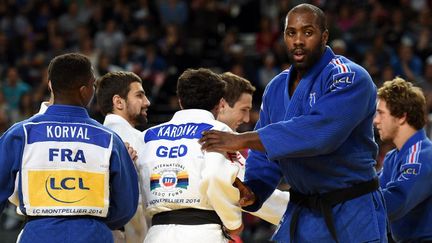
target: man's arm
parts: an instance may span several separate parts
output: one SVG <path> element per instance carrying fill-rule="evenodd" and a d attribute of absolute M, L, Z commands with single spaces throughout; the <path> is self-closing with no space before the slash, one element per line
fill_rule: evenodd
<path fill-rule="evenodd" d="M 386 205 L 387 211 L 390 221 L 394 221 L 399 219 L 404 216 L 410 211 L 425 200 L 426 198 L 430 197 L 432 193 L 428 188 L 431 188 L 432 184 L 431 180 L 432 172 L 432 168 L 421 164 L 422 163 L 416 163 L 412 164 L 406 164 L 401 166 L 401 170 L 397 172 L 397 179 L 381 185 Z M 389 168 L 384 168 L 384 172 L 391 169 Z M 414 174 L 413 171 L 417 171 Z"/>
<path fill-rule="evenodd" d="M 264 220 L 275 225 L 278 225 L 286 210 L 289 200 L 290 195 L 288 191 L 282 191 L 277 189 L 273 191 L 273 192 L 268 199 L 264 202 L 259 210 L 255 212 L 251 212 L 251 214 Z"/>
<path fill-rule="evenodd" d="M 128 142 L 124 142 L 125 146 L 127 149 L 128 153 L 135 164 L 136 162 L 137 164 L 137 159 L 138 157 L 137 152 Z"/>
<path fill-rule="evenodd" d="M 203 200 L 208 200 L 208 202 L 214 209 L 221 219 L 225 227 L 230 230 L 235 230 L 242 227 L 242 222 L 241 209 L 238 204 L 239 197 L 240 197 L 238 189 L 233 186 L 235 180 L 239 169 L 235 164 L 231 164 L 225 157 L 223 154 L 215 152 L 204 152 L 205 166 L 201 173 L 202 177 L 202 180 L 199 187 Z"/>
<path fill-rule="evenodd" d="M 266 151 L 267 158 L 274 160 L 290 157 L 293 158 L 315 156 L 329 153 L 340 147 L 340 146 L 348 137 L 356 126 L 368 116 L 372 116 L 375 112 L 376 91 L 369 76 L 362 71 L 356 73 L 356 79 L 351 81 L 349 85 L 336 89 L 331 89 L 332 81 L 329 81 L 329 89 L 326 94 L 319 98 L 316 103 L 307 114 L 290 119 L 290 120 L 273 123 L 265 123 L 253 132 L 249 132 L 237 135 L 231 135 L 213 131 L 206 133 L 200 141 L 205 149 L 213 151 L 222 151 L 220 150 L 232 151 L 247 147 L 261 151 Z M 343 73 L 339 78 L 344 79 Z"/>
<path fill-rule="evenodd" d="M 108 216 L 106 220 L 108 227 L 114 230 L 124 226 L 133 216 L 137 210 L 138 200 L 138 178 L 133 161 L 132 161 L 127 149 L 124 144 L 118 136 L 114 135 L 113 147 L 110 164 L 110 203 Z"/>
<path fill-rule="evenodd" d="M 240 195 L 239 204 L 241 207 L 245 207 L 251 205 L 255 202 L 256 198 L 255 195 L 251 189 L 249 188 L 237 177 L 234 182 L 233 185 L 234 186 L 239 190 Z"/>
<path fill-rule="evenodd" d="M 244 149 L 249 148 L 261 151 L 264 151 L 264 147 L 256 131 L 252 131 L 243 133 L 235 133 L 212 130 L 210 130 L 203 132 L 203 137 L 199 141 L 202 146 L 202 149 L 209 151 L 236 151 Z"/>
<path fill-rule="evenodd" d="M 19 170 L 21 162 L 21 151 L 19 151 L 23 146 L 22 141 L 23 141 L 22 137 L 18 136 L 11 131 L 14 129 L 9 129 L 4 135 L 0 137 L 0 201 L 0 214 L 4 209 L 7 204 L 8 199 L 12 194 L 14 190 L 15 186 L 15 182 L 16 176 Z"/>

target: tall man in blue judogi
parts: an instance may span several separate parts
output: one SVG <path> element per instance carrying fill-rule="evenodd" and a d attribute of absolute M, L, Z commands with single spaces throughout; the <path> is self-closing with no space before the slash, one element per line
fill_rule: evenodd
<path fill-rule="evenodd" d="M 284 38 L 292 66 L 275 77 L 267 86 L 263 96 L 259 119 L 253 132 L 239 134 L 225 133 L 218 131 L 207 131 L 200 141 L 206 150 L 221 150 L 232 151 L 244 148 L 251 148 L 246 164 L 245 182 L 246 188 L 241 188 L 242 196 L 240 202 L 247 210 L 256 211 L 275 189 L 282 176 L 291 187 L 288 208 L 273 239 L 278 242 L 386 242 L 386 217 L 384 203 L 381 193 L 378 188 L 377 174 L 374 168 L 377 146 L 373 138 L 373 120 L 376 102 L 376 88 L 369 75 L 362 67 L 342 56 L 335 55 L 331 49 L 326 45 L 328 38 L 325 15 L 318 7 L 308 4 L 301 4 L 290 10 L 286 18 Z"/>

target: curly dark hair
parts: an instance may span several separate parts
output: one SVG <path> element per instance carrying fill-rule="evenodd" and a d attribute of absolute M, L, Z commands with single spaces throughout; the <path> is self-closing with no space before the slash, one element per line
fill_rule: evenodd
<path fill-rule="evenodd" d="M 425 117 L 426 107 L 426 102 L 425 97 L 422 91 L 419 87 L 415 87 L 412 83 L 404 80 L 404 79 L 398 77 L 392 80 L 384 82 L 383 86 L 378 89 L 378 98 L 385 101 L 386 105 L 389 110 L 391 115 L 395 117 L 400 118 L 406 115 L 408 124 L 418 130 L 424 128 L 426 121 Z"/>
<path fill-rule="evenodd" d="M 215 73 L 208 69 L 201 68 L 199 69 L 188 69 L 182 73 L 178 79 L 177 86 L 177 95 L 180 101 L 181 105 L 183 109 L 202 109 L 210 111 L 217 105 L 223 96 L 226 83 L 219 75 Z"/>

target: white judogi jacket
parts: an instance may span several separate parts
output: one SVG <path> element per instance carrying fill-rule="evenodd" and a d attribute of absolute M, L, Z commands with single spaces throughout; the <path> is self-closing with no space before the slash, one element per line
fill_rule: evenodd
<path fill-rule="evenodd" d="M 127 120 L 120 116 L 115 114 L 108 114 L 105 118 L 103 125 L 117 133 L 124 142 L 128 142 L 134 149 L 138 151 L 144 144 L 141 131 L 138 130 L 131 126 Z M 137 211 L 136 213 L 129 223 L 125 225 L 126 243 L 142 243 L 146 234 L 148 230 L 148 224 L 143 211 L 142 198 L 142 193 L 140 193 L 140 199 Z M 116 234 L 115 239 L 116 242 L 120 241 L 118 236 Z"/>
<path fill-rule="evenodd" d="M 144 143 L 142 137 L 142 132 L 138 130 L 131 126 L 127 120 L 120 116 L 115 114 L 108 114 L 105 118 L 103 125 L 109 128 L 115 132 L 121 137 L 124 142 L 128 142 L 134 149 L 138 151 L 143 145 Z"/>
<path fill-rule="evenodd" d="M 198 141 L 203 131 L 212 129 L 224 131 L 232 131 L 227 125 L 216 120 L 209 111 L 196 109 L 189 109 L 176 112 L 170 121 L 144 131 L 145 146 L 139 152 L 139 161 L 141 169 L 143 192 L 146 199 L 147 211 L 151 216 L 161 212 L 186 208 L 194 208 L 206 210 L 214 210 L 219 216 L 225 227 L 232 230 L 240 227 L 242 223 L 241 209 L 238 205 L 239 191 L 232 185 L 239 172 L 241 165 L 235 161 L 231 161 L 227 154 L 203 151 Z"/>

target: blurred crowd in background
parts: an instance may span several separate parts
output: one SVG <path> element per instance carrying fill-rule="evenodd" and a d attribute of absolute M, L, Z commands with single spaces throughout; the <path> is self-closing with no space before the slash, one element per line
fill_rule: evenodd
<path fill-rule="evenodd" d="M 267 83 L 279 72 L 289 67 L 283 36 L 285 16 L 292 7 L 303 2 L 315 4 L 326 12 L 330 35 L 329 44 L 337 54 L 342 54 L 363 66 L 370 74 L 378 87 L 385 81 L 400 76 L 423 88 L 427 96 L 429 113 L 432 114 L 432 0 L 331 0 L 300 1 L 279 0 L 81 0 L 0 0 L 0 135 L 14 123 L 30 117 L 38 111 L 41 102 L 49 99 L 47 84 L 47 67 L 50 60 L 57 55 L 69 52 L 80 52 L 91 58 L 97 78 L 110 71 L 121 70 L 133 71 L 142 78 L 146 94 L 152 104 L 148 113 L 149 123 L 141 129 L 166 121 L 179 109 L 175 92 L 177 77 L 187 68 L 207 67 L 217 72 L 229 71 L 246 78 L 257 88 L 251 120 L 242 130 L 252 130 L 256 121 L 263 91 Z M 267 242 L 274 229 L 271 225 L 245 214 L 245 230 L 242 236 L 244 242 Z M 11 230 L 23 226 L 20 220 L 10 221 L 16 217 L 12 211 L 2 216 L 2 230 Z M 92 117 L 99 121 L 104 120 L 94 100 L 89 110 Z M 379 162 L 390 145 L 382 145 L 378 160 Z"/>

